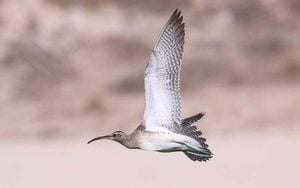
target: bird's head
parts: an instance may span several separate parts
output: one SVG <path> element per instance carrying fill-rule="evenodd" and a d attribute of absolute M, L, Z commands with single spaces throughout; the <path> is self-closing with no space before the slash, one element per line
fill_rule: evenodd
<path fill-rule="evenodd" d="M 102 136 L 100 136 L 90 140 L 89 142 L 88 140 L 88 144 L 97 140 L 105 139 L 112 140 L 119 142 L 123 143 L 121 142 L 124 141 L 128 136 L 127 134 L 121 131 L 116 131 L 112 133 L 113 134 Z"/>

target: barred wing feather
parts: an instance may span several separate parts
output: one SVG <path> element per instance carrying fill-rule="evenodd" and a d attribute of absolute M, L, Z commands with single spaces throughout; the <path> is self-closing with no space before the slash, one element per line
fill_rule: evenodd
<path fill-rule="evenodd" d="M 165 26 L 157 42 L 156 43 L 145 72 L 144 80 L 145 88 L 145 101 L 144 123 L 147 131 L 156 131 L 162 128 L 166 128 L 170 130 L 175 130 L 180 127 L 181 119 L 180 85 L 180 69 L 182 61 L 182 57 L 184 41 L 184 34 L 185 36 L 183 19 L 178 10 L 175 10 Z"/>

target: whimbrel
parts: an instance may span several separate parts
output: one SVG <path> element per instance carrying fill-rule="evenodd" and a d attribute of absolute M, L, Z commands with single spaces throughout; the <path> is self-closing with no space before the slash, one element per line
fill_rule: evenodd
<path fill-rule="evenodd" d="M 176 9 L 167 22 L 159 38 L 154 47 L 144 75 L 145 95 L 145 109 L 142 123 L 129 135 L 121 131 L 117 131 L 109 135 L 97 137 L 89 141 L 88 143 L 101 139 L 107 139 L 115 141 L 130 149 L 138 149 L 162 152 L 172 152 L 181 151 L 193 161 L 206 161 L 212 157 L 212 153 L 208 148 L 205 138 L 201 137 L 201 133 L 193 124 L 203 117 L 205 113 L 200 113 L 191 117 L 183 119 L 181 117 L 180 80 L 180 70 L 182 62 L 182 58 L 185 33 L 183 19 L 181 12 Z"/>

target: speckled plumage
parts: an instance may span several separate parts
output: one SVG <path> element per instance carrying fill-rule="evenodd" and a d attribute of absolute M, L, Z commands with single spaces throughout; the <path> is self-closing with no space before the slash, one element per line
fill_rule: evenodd
<path fill-rule="evenodd" d="M 194 153 L 184 152 L 188 157 L 193 160 L 206 161 L 212 156 L 205 139 L 201 137 L 201 132 L 197 130 L 197 127 L 192 125 L 197 121 L 205 114 L 201 113 L 189 118 L 182 120 L 181 115 L 180 81 L 180 72 L 182 61 L 183 49 L 185 32 L 184 29 L 183 17 L 180 15 L 180 11 L 176 10 L 174 12 L 167 22 L 158 40 L 155 45 L 145 72 L 145 90 L 146 106 L 144 114 L 144 124 L 146 128 L 146 131 L 164 131 L 164 128 L 177 134 L 185 135 L 197 141 L 201 146 L 201 155 L 197 155 Z"/>
<path fill-rule="evenodd" d="M 163 126 L 169 129 L 175 129 L 174 124 L 176 124 L 179 128 L 181 119 L 181 110 L 180 87 L 180 70 L 181 66 L 185 32 L 184 31 L 184 23 L 181 23 L 183 19 L 179 11 L 176 10 L 169 19 L 155 45 L 145 72 L 145 76 L 144 80 L 145 84 L 146 106 L 144 117 L 145 124 L 147 125 L 146 129 L 155 128 L 158 126 Z"/>

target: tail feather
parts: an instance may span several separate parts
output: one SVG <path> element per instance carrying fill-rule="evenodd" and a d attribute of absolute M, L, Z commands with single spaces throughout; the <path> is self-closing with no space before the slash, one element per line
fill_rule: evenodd
<path fill-rule="evenodd" d="M 184 154 L 192 160 L 195 161 L 206 161 L 210 159 L 211 157 L 212 159 L 212 154 L 208 149 L 209 153 L 205 154 L 194 153 L 190 152 L 184 152 Z"/>
<path fill-rule="evenodd" d="M 200 113 L 198 114 L 193 116 L 185 119 L 182 121 L 181 126 L 180 134 L 183 134 L 188 136 L 196 140 L 202 147 L 201 151 L 200 151 L 196 153 L 188 151 L 184 152 L 191 160 L 196 161 L 205 161 L 209 160 L 212 156 L 213 155 L 211 151 L 208 149 L 208 145 L 206 143 L 206 139 L 200 136 L 202 135 L 201 131 L 198 131 L 196 126 L 193 125 L 193 122 L 194 123 L 201 119 L 204 115 L 204 113 Z"/>

